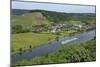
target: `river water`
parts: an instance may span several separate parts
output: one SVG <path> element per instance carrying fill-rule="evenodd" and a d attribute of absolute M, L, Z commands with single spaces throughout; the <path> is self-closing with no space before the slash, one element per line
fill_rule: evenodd
<path fill-rule="evenodd" d="M 55 51 L 59 49 L 62 44 L 66 44 L 66 45 L 71 44 L 75 43 L 73 44 L 78 43 L 85 42 L 94 38 L 96 34 L 95 35 L 95 30 L 91 30 L 93 31 L 90 31 L 79 34 L 76 35 L 71 37 L 67 37 L 59 39 L 59 41 L 54 41 L 50 43 L 46 44 L 36 48 L 33 48 L 31 51 L 29 50 L 26 51 L 21 54 L 19 53 L 12 55 L 11 58 L 12 58 L 11 61 L 12 64 L 16 64 L 16 62 L 24 59 L 29 59 L 29 60 L 37 56 L 39 56 L 47 54 Z"/>

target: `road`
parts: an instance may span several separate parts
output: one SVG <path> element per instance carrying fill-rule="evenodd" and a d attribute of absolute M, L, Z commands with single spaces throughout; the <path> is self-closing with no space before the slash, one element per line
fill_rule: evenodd
<path fill-rule="evenodd" d="M 71 37 L 67 37 L 59 39 L 59 41 L 54 41 L 50 43 L 46 44 L 36 48 L 34 48 L 30 51 L 28 50 L 22 53 L 23 54 L 18 53 L 11 56 L 12 60 L 11 58 L 12 61 L 11 62 L 12 64 L 16 64 L 16 62 L 24 59 L 29 59 L 29 60 L 37 56 L 39 56 L 47 54 L 55 51 L 59 49 L 61 45 L 67 44 L 65 45 L 71 44 L 75 44 L 85 42 L 94 38 L 96 34 L 95 35 L 95 30 L 91 30 L 93 31 L 90 31 L 79 34 L 76 35 Z"/>

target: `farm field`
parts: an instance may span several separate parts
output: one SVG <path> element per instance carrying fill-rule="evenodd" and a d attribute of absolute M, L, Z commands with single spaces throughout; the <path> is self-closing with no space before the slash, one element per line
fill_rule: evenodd
<path fill-rule="evenodd" d="M 12 48 L 13 54 L 16 53 L 20 52 L 20 49 L 23 49 L 23 51 L 29 49 L 30 49 L 30 45 L 32 49 L 33 48 L 43 45 L 51 41 L 57 40 L 56 39 L 56 38 L 58 35 L 51 33 L 44 32 L 40 33 L 39 33 L 27 32 L 29 33 L 25 33 L 13 34 L 12 37 L 12 46 L 13 50 Z M 70 36 L 71 33 L 78 32 L 74 30 L 69 30 L 71 31 L 63 32 L 65 31 L 60 32 L 60 33 L 59 37 Z"/>

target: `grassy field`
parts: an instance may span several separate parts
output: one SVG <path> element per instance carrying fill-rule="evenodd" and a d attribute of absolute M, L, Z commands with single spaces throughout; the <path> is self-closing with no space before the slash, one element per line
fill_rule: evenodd
<path fill-rule="evenodd" d="M 32 48 L 45 44 L 51 41 L 56 40 L 54 39 L 58 36 L 57 35 L 50 33 L 45 32 L 39 33 L 27 32 L 29 33 L 25 33 L 13 34 L 12 37 L 12 50 L 13 54 L 19 52 L 19 49 L 22 48 L 24 50 L 31 49 L 29 48 L 31 44 Z M 59 37 L 68 36 L 72 33 L 77 32 L 73 30 L 65 32 L 60 32 L 60 33 Z"/>
<path fill-rule="evenodd" d="M 30 60 L 27 60 L 25 59 L 21 61 L 17 62 L 17 65 L 29 65 L 40 64 L 44 64 L 59 63 L 67 63 L 80 62 L 84 62 L 95 61 L 96 59 L 96 42 L 94 38 L 93 40 L 91 40 L 85 43 L 78 44 L 74 45 L 76 44 L 69 45 L 65 45 L 60 48 L 61 49 L 50 54 L 38 57 L 34 58 Z"/>

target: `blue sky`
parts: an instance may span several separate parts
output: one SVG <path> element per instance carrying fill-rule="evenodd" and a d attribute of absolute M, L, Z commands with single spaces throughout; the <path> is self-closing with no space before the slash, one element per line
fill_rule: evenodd
<path fill-rule="evenodd" d="M 47 3 L 43 3 L 29 2 L 22 2 L 18 1 L 20 2 L 16 1 L 12 1 L 12 9 L 25 9 L 30 10 L 39 9 L 44 10 L 55 11 L 60 12 L 73 13 L 95 13 L 95 6 L 90 6 L 76 5 L 69 5 L 65 4 L 67 5 L 63 4 L 55 4 Z"/>

